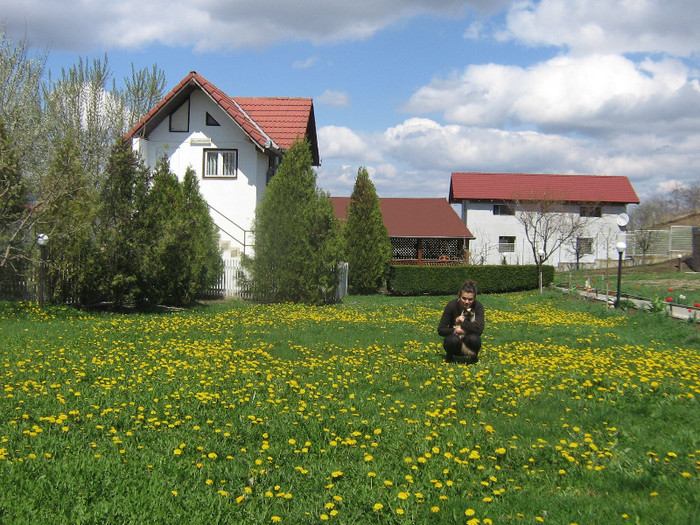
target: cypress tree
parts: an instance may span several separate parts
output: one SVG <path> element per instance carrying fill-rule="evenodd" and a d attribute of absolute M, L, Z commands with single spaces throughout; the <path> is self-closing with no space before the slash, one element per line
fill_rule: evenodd
<path fill-rule="evenodd" d="M 97 247 L 98 251 L 96 269 L 95 300 L 113 301 L 117 308 L 142 296 L 141 259 L 145 249 L 143 236 L 139 222 L 148 190 L 150 177 L 148 170 L 129 144 L 120 141 L 113 146 L 107 164 L 104 181 L 101 190 L 101 202 L 97 220 Z"/>
<path fill-rule="evenodd" d="M 285 154 L 277 172 L 268 185 L 264 198 L 256 209 L 254 224 L 254 258 L 244 261 L 252 277 L 252 293 L 260 299 L 275 302 L 285 301 L 318 304 L 331 300 L 334 296 L 337 263 L 339 259 L 337 221 L 334 216 L 331 202 L 327 195 L 316 187 L 317 176 L 312 167 L 311 149 L 308 141 L 297 140 Z"/>
<path fill-rule="evenodd" d="M 383 282 L 387 275 L 391 258 L 391 245 L 381 212 L 379 200 L 374 186 L 365 167 L 360 167 L 351 197 L 347 213 L 347 221 L 343 228 L 344 252 L 349 268 L 348 282 L 351 293 L 364 294 L 376 292 Z"/>

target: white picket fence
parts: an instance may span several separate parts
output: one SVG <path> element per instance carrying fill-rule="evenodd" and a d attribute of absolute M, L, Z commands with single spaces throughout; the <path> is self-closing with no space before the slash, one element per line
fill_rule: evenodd
<path fill-rule="evenodd" d="M 211 288 L 206 296 L 213 297 L 221 297 L 228 298 L 241 296 L 243 291 L 242 281 L 241 277 L 245 275 L 241 263 L 239 259 L 223 259 L 223 270 L 218 283 Z"/>
<path fill-rule="evenodd" d="M 245 288 L 243 284 L 243 279 L 246 275 L 239 259 L 223 259 L 223 271 L 218 283 L 209 290 L 208 297 L 221 297 L 225 298 L 240 297 L 245 296 Z M 336 292 L 336 300 L 339 301 L 348 294 L 348 262 L 340 262 L 337 269 L 338 281 Z"/>

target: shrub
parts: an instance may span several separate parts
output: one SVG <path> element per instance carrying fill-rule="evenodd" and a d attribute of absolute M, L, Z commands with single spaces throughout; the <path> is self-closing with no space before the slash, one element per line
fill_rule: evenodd
<path fill-rule="evenodd" d="M 418 295 L 422 294 L 437 295 L 444 295 L 455 294 L 465 280 L 470 279 L 477 283 L 480 293 L 496 293 L 536 289 L 539 285 L 539 277 L 536 265 L 514 266 L 405 266 L 396 265 L 391 267 L 388 282 L 388 289 L 391 294 L 398 295 Z M 553 281 L 554 271 L 553 266 L 543 266 L 543 284 L 547 285 Z"/>

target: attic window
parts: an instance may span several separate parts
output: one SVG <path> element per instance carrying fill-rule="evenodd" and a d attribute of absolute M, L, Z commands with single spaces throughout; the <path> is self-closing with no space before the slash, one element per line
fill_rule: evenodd
<path fill-rule="evenodd" d="M 169 115 L 169 132 L 185 132 L 189 131 L 189 99 L 188 99 Z"/>
<path fill-rule="evenodd" d="M 580 208 L 580 217 L 602 217 L 602 210 L 601 206 L 591 205 L 582 205 Z"/>
<path fill-rule="evenodd" d="M 209 126 L 220 126 L 220 125 L 217 120 L 212 117 L 207 111 L 206 113 L 206 125 Z"/>
<path fill-rule="evenodd" d="M 515 215 L 515 210 L 511 205 L 505 204 L 493 204 L 493 215 Z"/>

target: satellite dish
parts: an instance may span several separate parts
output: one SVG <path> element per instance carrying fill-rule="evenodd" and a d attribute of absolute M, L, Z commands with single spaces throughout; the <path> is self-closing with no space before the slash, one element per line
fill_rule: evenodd
<path fill-rule="evenodd" d="M 622 213 L 618 216 L 617 221 L 617 223 L 620 228 L 624 228 L 628 225 L 629 221 L 629 217 L 626 213 Z"/>

